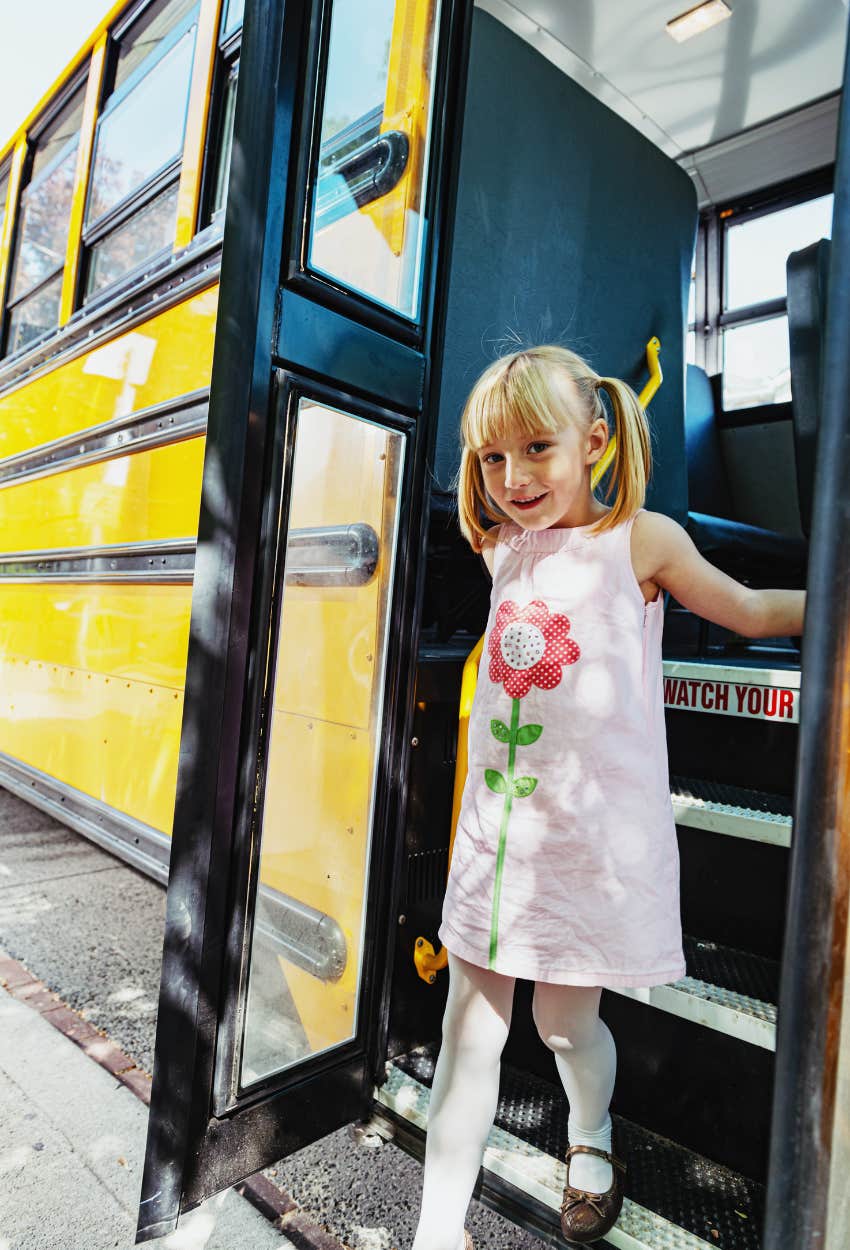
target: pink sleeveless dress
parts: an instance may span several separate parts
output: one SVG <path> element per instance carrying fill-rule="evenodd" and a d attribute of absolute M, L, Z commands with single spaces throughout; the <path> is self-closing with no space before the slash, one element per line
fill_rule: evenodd
<path fill-rule="evenodd" d="M 503 522 L 495 545 L 491 606 L 469 729 L 469 763 L 438 937 L 449 951 L 477 965 L 529 980 L 578 985 L 649 987 L 685 976 L 679 905 L 679 858 L 669 787 L 662 687 L 662 598 L 646 605 L 629 554 L 633 519 L 592 537 L 589 526 L 531 531 Z"/>

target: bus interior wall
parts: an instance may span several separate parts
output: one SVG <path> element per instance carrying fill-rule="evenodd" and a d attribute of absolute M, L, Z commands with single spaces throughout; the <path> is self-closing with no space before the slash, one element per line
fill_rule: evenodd
<path fill-rule="evenodd" d="M 651 407 L 654 469 L 646 505 L 684 522 L 688 508 L 684 415 L 684 336 L 689 278 L 697 220 L 696 196 L 691 178 L 672 160 L 490 15 L 475 8 L 447 310 L 443 368 L 432 477 L 431 516 L 414 728 L 403 880 L 390 1021 L 389 1058 L 438 1039 L 448 981 L 444 970 L 432 986 L 419 979 L 412 961 L 414 939 L 420 935 L 435 943 L 447 869 L 460 681 L 464 659 L 486 624 L 490 579 L 459 533 L 451 484 L 460 459 L 459 420 L 465 398 L 478 375 L 496 357 L 520 346 L 552 341 L 579 351 L 602 374 L 622 377 L 639 391 L 646 379 L 646 343 L 655 334 L 661 339 L 664 382 Z M 521 999 L 531 988 L 521 985 L 506 1055 L 536 1074 L 554 1078 L 553 1058 L 539 1041 Z"/>

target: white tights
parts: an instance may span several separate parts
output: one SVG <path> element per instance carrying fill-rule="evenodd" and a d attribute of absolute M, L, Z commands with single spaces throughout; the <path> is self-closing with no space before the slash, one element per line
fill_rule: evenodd
<path fill-rule="evenodd" d="M 450 984 L 443 1024 L 443 1036 L 431 1093 L 421 1209 L 413 1250 L 461 1250 L 465 1217 L 497 1106 L 501 1054 L 508 1035 L 514 995 L 515 979 L 473 965 L 448 953 Z M 612 1035 L 598 1014 L 601 988 L 536 983 L 533 1004 L 534 1021 L 544 1043 L 554 1052 L 555 1063 L 570 1105 L 570 1141 L 585 1140 L 587 1144 L 599 1144 L 610 1125 L 608 1111 L 616 1070 L 616 1050 Z M 597 1157 L 579 1154 L 570 1165 L 570 1183 L 576 1187 L 604 1193 L 611 1181 L 611 1166 Z M 591 1167 L 583 1173 L 578 1166 L 586 1162 Z"/>

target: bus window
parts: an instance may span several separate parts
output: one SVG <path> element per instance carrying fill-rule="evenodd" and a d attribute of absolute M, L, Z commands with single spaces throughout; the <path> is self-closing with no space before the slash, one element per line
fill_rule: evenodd
<path fill-rule="evenodd" d="M 84 234 L 88 258 L 85 299 L 89 299 L 172 245 L 176 218 L 179 174 L 195 39 L 197 5 L 183 0 L 160 1 L 151 6 L 120 42 L 115 83 L 98 124 Z"/>
<path fill-rule="evenodd" d="M 233 33 L 243 22 L 244 10 L 244 0 L 225 0 L 222 28 L 222 37 L 227 36 Z"/>
<path fill-rule="evenodd" d="M 76 166 L 76 160 L 85 89 L 82 84 L 37 139 L 32 153 L 28 184 L 21 195 L 19 223 L 8 306 L 9 322 L 7 352 L 14 352 L 57 326 L 68 228 Z"/>
<path fill-rule="evenodd" d="M 229 179 L 232 149 L 236 94 L 239 66 L 239 62 L 237 58 L 226 71 L 221 103 L 219 129 L 208 223 L 216 222 L 221 218 L 225 206 Z"/>
<path fill-rule="evenodd" d="M 691 364 L 696 364 L 696 247 L 692 260 L 687 316 L 686 353 L 686 363 Z"/>
<path fill-rule="evenodd" d="M 189 12 L 196 7 L 196 0 L 157 0 L 154 4 L 147 6 L 138 22 L 133 25 L 128 36 L 120 40 L 112 93 L 113 97 L 131 75 L 147 58 L 152 56 L 168 35 Z"/>
<path fill-rule="evenodd" d="M 414 6 L 410 0 L 342 0 L 333 6 L 324 96 L 321 102 L 320 149 L 313 201 L 309 249 L 309 265 L 408 317 L 417 317 L 425 231 L 422 199 L 430 128 L 437 7 L 432 0 Z M 402 22 L 408 24 L 403 39 L 399 33 Z"/>
<path fill-rule="evenodd" d="M 217 86 L 211 107 L 209 148 L 211 156 L 207 171 L 206 210 L 204 216 L 204 225 L 216 224 L 223 229 L 223 217 L 229 182 L 241 37 L 241 27 L 244 10 L 244 0 L 226 0 L 223 5 L 219 44 L 219 61 L 216 73 Z"/>
<path fill-rule="evenodd" d="M 831 234 L 832 194 L 825 195 L 774 211 L 749 214 L 744 219 L 729 218 L 724 228 L 723 406 L 726 411 L 791 401 L 787 316 L 785 266 L 788 254 Z"/>
<path fill-rule="evenodd" d="M 7 200 L 9 178 L 7 172 L 0 176 L 0 240 L 2 240 L 3 231 L 5 222 L 6 198 Z"/>

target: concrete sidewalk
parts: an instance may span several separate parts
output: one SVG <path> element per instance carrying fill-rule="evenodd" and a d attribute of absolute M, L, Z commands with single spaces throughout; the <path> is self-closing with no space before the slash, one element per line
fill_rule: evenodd
<path fill-rule="evenodd" d="M 0 987 L 0 1250 L 128 1250 L 133 1246 L 146 1135 L 147 1109 L 131 1090 L 31 1008 Z M 176 1232 L 149 1244 L 169 1250 L 261 1250 L 290 1247 L 292 1243 L 241 1197 L 230 1191 L 211 1200 L 182 1219 Z"/>

